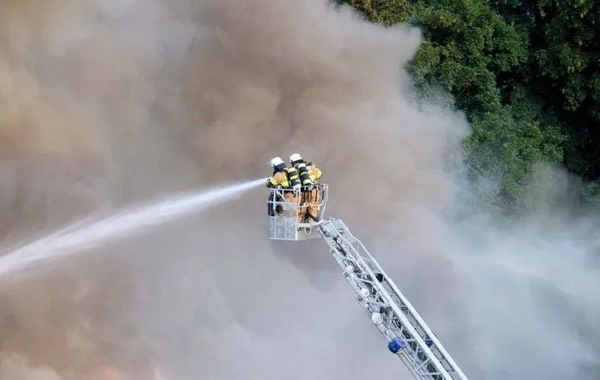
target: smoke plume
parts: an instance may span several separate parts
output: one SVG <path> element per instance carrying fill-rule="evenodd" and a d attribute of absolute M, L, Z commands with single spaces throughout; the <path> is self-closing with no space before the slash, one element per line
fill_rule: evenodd
<path fill-rule="evenodd" d="M 446 212 L 462 208 L 456 197 L 472 190 L 447 170 L 460 154 L 459 143 L 469 134 L 462 114 L 432 106 L 415 108 L 405 67 L 422 42 L 419 30 L 401 26 L 387 29 L 365 22 L 347 8 L 336 9 L 324 0 L 296 1 L 270 0 L 22 1 L 4 1 L 0 6 L 0 225 L 3 246 L 16 246 L 93 212 L 182 190 L 268 175 L 267 160 L 297 152 L 320 166 L 331 191 L 326 214 L 343 219 L 410 298 L 456 360 L 472 378 L 558 379 L 566 377 L 582 379 L 598 360 L 591 350 L 599 344 L 589 334 L 600 314 L 599 298 L 590 294 L 600 285 L 589 259 L 598 246 L 590 226 L 568 224 L 540 231 L 530 221 L 508 231 L 480 218 L 449 222 Z M 266 193 L 259 192 L 211 211 L 164 227 L 151 235 L 108 245 L 90 255 L 75 257 L 0 279 L 0 378 L 5 379 L 75 379 L 110 366 L 130 374 L 159 366 L 165 379 L 290 379 L 373 378 L 379 375 L 410 379 L 401 362 L 388 353 L 385 343 L 355 302 L 322 241 L 276 244 L 265 239 Z"/>

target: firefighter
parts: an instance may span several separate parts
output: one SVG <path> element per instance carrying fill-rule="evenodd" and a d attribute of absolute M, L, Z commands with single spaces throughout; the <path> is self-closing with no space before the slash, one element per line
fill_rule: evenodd
<path fill-rule="evenodd" d="M 312 162 L 307 162 L 306 164 L 307 170 L 308 168 L 309 177 L 313 184 L 313 188 L 310 190 L 309 201 L 306 211 L 306 215 L 309 220 L 307 221 L 312 224 L 318 221 L 316 217 L 319 215 L 319 211 L 321 199 L 321 195 L 320 190 L 317 185 L 322 177 L 322 173 L 320 169 Z"/>
<path fill-rule="evenodd" d="M 298 172 L 294 167 L 288 167 L 280 157 L 275 157 L 269 161 L 269 165 L 273 168 L 273 175 L 267 180 L 266 187 L 273 189 L 282 189 L 284 199 L 291 204 L 295 204 L 297 200 L 296 192 L 297 194 L 301 188 L 301 184 Z M 278 194 L 276 199 L 274 191 L 269 198 L 268 216 L 275 216 L 275 211 L 280 214 L 284 211 L 282 205 L 277 205 L 276 210 L 273 210 L 273 202 L 280 202 L 281 200 Z"/>
<path fill-rule="evenodd" d="M 314 163 L 305 161 L 299 153 L 295 153 L 290 156 L 290 164 L 296 168 L 299 174 L 302 186 L 302 195 L 303 195 L 301 212 L 303 222 L 307 222 L 313 224 L 318 221 L 318 217 L 320 197 L 319 190 L 317 186 L 318 182 L 322 176 L 322 172 L 320 170 Z"/>
<path fill-rule="evenodd" d="M 314 184 L 318 184 L 320 179 L 322 178 L 322 173 L 320 169 L 312 162 L 308 162 L 307 161 L 306 166 L 308 170 L 310 179 L 312 180 Z"/>
<path fill-rule="evenodd" d="M 302 158 L 299 153 L 295 153 L 290 156 L 290 164 L 297 169 L 300 179 L 303 192 L 304 191 L 310 190 L 314 184 L 310 177 L 308 169 L 305 162 Z"/>

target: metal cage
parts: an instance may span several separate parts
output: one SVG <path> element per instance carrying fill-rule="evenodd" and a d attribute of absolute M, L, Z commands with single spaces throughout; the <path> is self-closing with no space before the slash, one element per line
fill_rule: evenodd
<path fill-rule="evenodd" d="M 316 184 L 311 191 L 275 189 L 270 189 L 270 193 L 267 202 L 267 221 L 268 235 L 269 239 L 294 241 L 320 238 L 321 236 L 314 227 L 317 225 L 318 221 L 322 221 L 328 197 L 328 185 L 324 184 Z M 316 215 L 317 222 L 307 216 L 308 211 L 314 211 L 317 210 Z M 305 215 L 307 217 L 301 219 Z"/>

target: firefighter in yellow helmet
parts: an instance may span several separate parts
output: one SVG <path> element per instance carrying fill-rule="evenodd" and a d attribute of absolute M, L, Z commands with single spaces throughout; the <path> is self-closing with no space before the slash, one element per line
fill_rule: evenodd
<path fill-rule="evenodd" d="M 290 164 L 297 169 L 299 174 L 303 192 L 302 206 L 303 206 L 301 211 L 303 222 L 314 224 L 318 221 L 317 217 L 318 217 L 320 197 L 319 189 L 315 186 L 322 177 L 322 172 L 314 163 L 305 161 L 299 153 L 295 153 L 290 156 Z"/>
<path fill-rule="evenodd" d="M 282 189 L 284 199 L 293 205 L 297 202 L 296 192 L 300 191 L 301 185 L 299 175 L 297 171 L 294 167 L 288 167 L 280 157 L 275 157 L 269 161 L 269 165 L 273 168 L 273 175 L 267 180 L 266 187 L 273 189 Z M 284 211 L 280 204 L 277 206 L 277 210 L 273 210 L 273 202 L 277 202 L 281 201 L 281 198 L 275 198 L 273 192 L 269 198 L 268 216 L 274 216 L 276 211 L 280 214 Z"/>

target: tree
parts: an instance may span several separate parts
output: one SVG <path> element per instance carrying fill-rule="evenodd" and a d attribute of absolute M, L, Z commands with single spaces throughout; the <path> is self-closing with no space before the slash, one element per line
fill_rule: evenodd
<path fill-rule="evenodd" d="M 423 29 L 425 39 L 410 66 L 418 90 L 424 94 L 435 92 L 439 87 L 453 95 L 455 107 L 465 112 L 471 124 L 473 133 L 465 144 L 471 173 L 474 178 L 483 176 L 492 178 L 502 184 L 497 194 L 505 205 L 516 207 L 521 206 L 521 194 L 528 189 L 531 168 L 536 162 L 563 160 L 563 145 L 567 139 L 558 120 L 544 113 L 544 101 L 534 95 L 529 89 L 528 75 L 527 66 L 530 61 L 529 40 L 529 31 L 518 24 L 508 22 L 487 3 L 479 0 L 419 0 L 407 5 L 397 1 L 343 0 L 362 12 L 367 19 L 387 25 L 408 20 Z M 399 12 L 397 17 L 390 14 L 395 11 Z"/>
<path fill-rule="evenodd" d="M 594 0 L 565 0 L 560 2 L 547 0 L 536 1 L 496 0 L 491 5 L 506 18 L 514 22 L 526 35 L 530 43 L 530 48 L 527 69 L 522 71 L 521 75 L 515 75 L 513 80 L 528 87 L 532 93 L 543 98 L 545 112 L 550 113 L 563 123 L 565 129 L 571 136 L 570 143 L 565 146 L 565 163 L 570 170 L 591 181 L 600 180 L 600 70 L 600 3 Z"/>
<path fill-rule="evenodd" d="M 406 22 L 413 12 L 412 9 L 412 5 L 409 0 L 333 0 L 337 4 L 345 4 L 349 5 L 365 17 L 368 21 L 386 26 L 390 26 L 402 22 Z"/>

